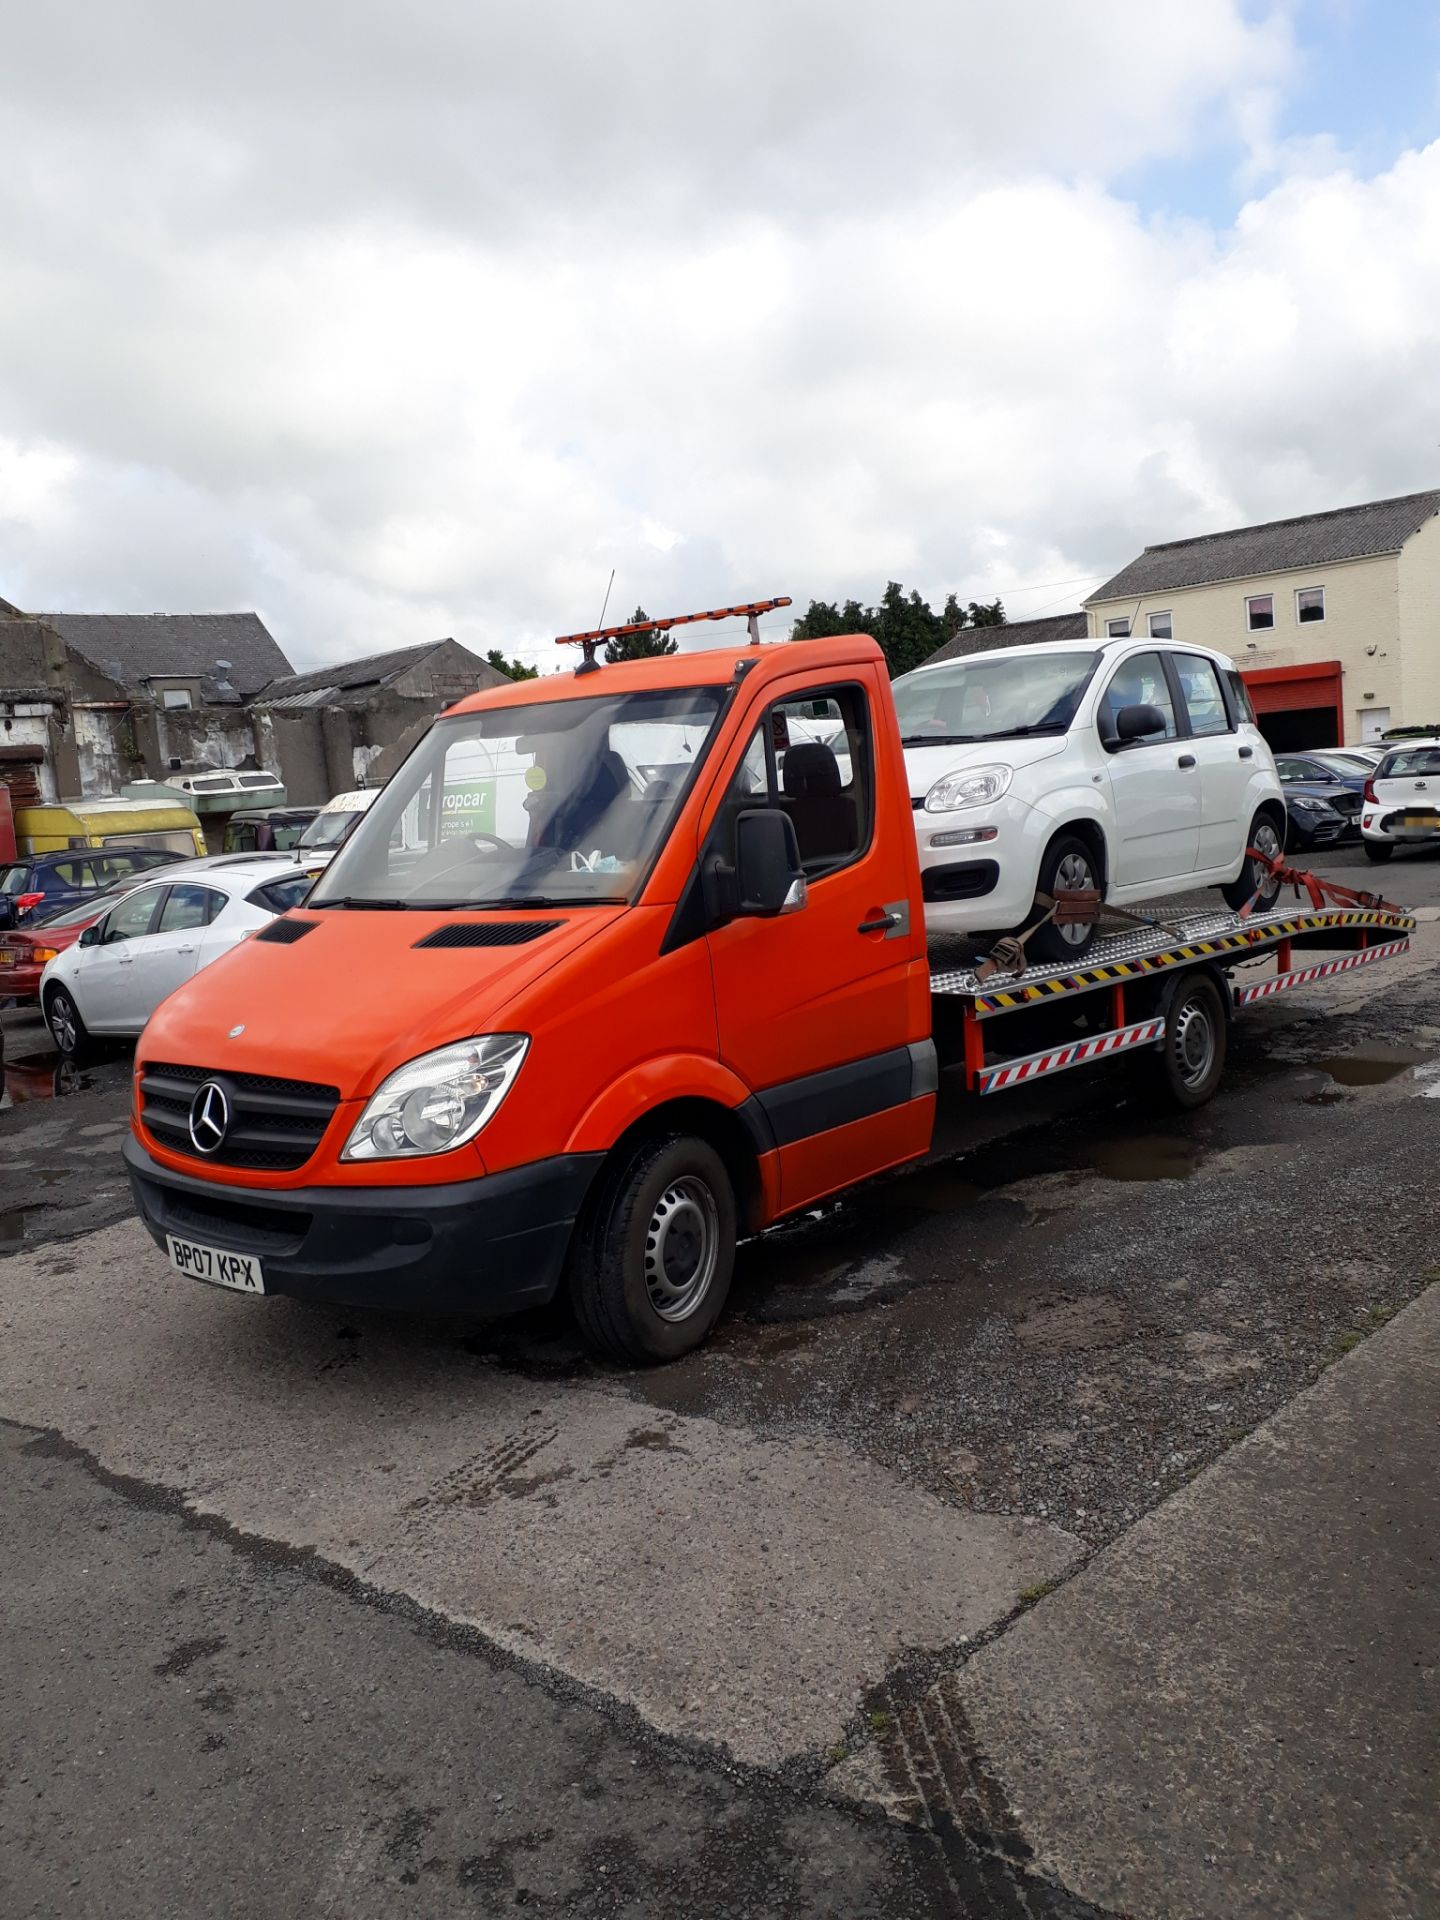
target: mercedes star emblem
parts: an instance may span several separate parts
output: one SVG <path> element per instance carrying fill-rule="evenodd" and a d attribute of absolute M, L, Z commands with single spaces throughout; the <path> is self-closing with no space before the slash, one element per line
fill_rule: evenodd
<path fill-rule="evenodd" d="M 222 1086 L 217 1081 L 207 1081 L 196 1092 L 189 1111 L 189 1133 L 196 1152 L 203 1155 L 214 1154 L 224 1144 L 230 1122 L 230 1110 L 228 1098 Z"/>

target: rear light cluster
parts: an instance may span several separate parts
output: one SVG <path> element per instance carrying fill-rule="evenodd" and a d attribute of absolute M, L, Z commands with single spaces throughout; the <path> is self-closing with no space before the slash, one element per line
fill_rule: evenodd
<path fill-rule="evenodd" d="M 1363 801 L 1373 805 L 1378 803 L 1378 797 L 1375 790 L 1375 783 L 1373 775 L 1365 780 L 1363 790 Z"/>
<path fill-rule="evenodd" d="M 15 907 L 18 914 L 26 913 L 42 902 L 45 897 L 44 892 L 32 892 L 18 895 L 15 900 Z"/>

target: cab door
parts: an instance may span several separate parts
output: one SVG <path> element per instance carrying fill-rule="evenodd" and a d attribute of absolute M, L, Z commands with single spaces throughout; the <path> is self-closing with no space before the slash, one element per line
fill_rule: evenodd
<path fill-rule="evenodd" d="M 1123 658 L 1101 695 L 1097 713 L 1102 743 L 1106 747 L 1114 813 L 1110 883 L 1112 893 L 1191 875 L 1198 861 L 1202 801 L 1198 762 L 1187 741 L 1180 738 L 1180 724 L 1160 653 L 1152 649 Z M 1123 708 L 1143 705 L 1157 708 L 1163 724 L 1158 732 L 1133 740 L 1119 741 L 1117 719 Z"/>
<path fill-rule="evenodd" d="M 927 1150 L 933 1121 L 934 1051 L 929 1041 L 928 988 L 923 925 L 912 922 L 913 826 L 902 768 L 876 767 L 889 736 L 877 736 L 875 718 L 880 691 L 876 669 L 859 665 L 840 671 L 833 682 L 774 689 L 726 777 L 702 858 L 734 859 L 735 820 L 747 809 L 779 808 L 793 824 L 807 884 L 804 908 L 772 918 L 735 918 L 708 933 L 721 1059 L 750 1087 L 779 1157 L 782 1212 Z M 902 858 L 900 834 L 910 835 L 910 860 Z"/>

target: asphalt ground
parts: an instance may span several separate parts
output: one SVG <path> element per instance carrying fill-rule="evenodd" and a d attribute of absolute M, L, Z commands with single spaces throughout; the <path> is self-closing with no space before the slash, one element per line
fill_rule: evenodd
<path fill-rule="evenodd" d="M 33 1020 L 5 1014 L 8 1105 L 0 1120 L 0 1415 L 12 1424 L 3 1489 L 5 1651 L 0 1676 L 0 1908 L 7 1912 L 483 1912 L 1084 1914 L 1114 1899 L 1066 1833 L 1082 1816 L 1040 1793 L 998 1837 L 951 1790 L 896 1796 L 892 1747 L 940 1697 L 1006 1743 L 962 1686 L 1211 1477 L 1424 1290 L 1431 1268 L 1440 927 L 1427 916 L 1410 959 L 1258 1006 L 1237 1026 L 1227 1088 L 1198 1116 L 1158 1116 L 1122 1067 L 982 1103 L 947 1100 L 944 1160 L 744 1249 L 728 1316 L 705 1353 L 642 1377 L 595 1366 L 551 1319 L 473 1327 L 237 1300 L 177 1281 L 132 1226 L 115 1156 L 128 1100 L 123 1056 L 55 1088 Z M 1373 1831 L 1345 1839 L 1343 1790 L 1333 1808 L 1347 1906 L 1306 1912 L 1440 1912 L 1425 1856 L 1363 1904 Z M 1370 870 L 1355 851 L 1322 869 L 1432 914 L 1440 908 L 1440 860 L 1420 856 Z M 1197 1906 L 1193 1889 L 1138 1912 L 1282 1912 L 1259 1866 Z M 1376 1658 L 1395 1637 L 1394 1612 L 1371 1626 Z M 1337 1659 L 1336 1697 L 1362 1682 Z"/>

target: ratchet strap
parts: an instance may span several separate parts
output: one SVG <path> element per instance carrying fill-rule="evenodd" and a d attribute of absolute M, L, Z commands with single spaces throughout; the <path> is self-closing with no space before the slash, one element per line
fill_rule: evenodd
<path fill-rule="evenodd" d="M 1034 905 L 1045 910 L 1038 919 L 1017 934 L 1003 937 L 975 970 L 976 982 L 984 982 L 998 973 L 1018 974 L 1025 969 L 1025 945 L 1044 925 L 1104 924 L 1108 922 L 1119 926 L 1148 929 L 1178 936 L 1178 930 L 1164 922 L 1136 914 L 1103 902 L 1096 889 L 1057 890 L 1052 894 L 1037 892 Z"/>
<path fill-rule="evenodd" d="M 1377 894 L 1349 888 L 1306 871 L 1288 866 L 1280 856 L 1271 857 L 1252 847 L 1247 849 L 1247 856 L 1270 876 L 1294 888 L 1297 900 L 1307 894 L 1311 908 L 1319 909 L 1327 905 L 1401 914 L 1405 911 Z M 1250 917 L 1259 899 L 1259 886 L 1240 910 L 1241 920 Z"/>

